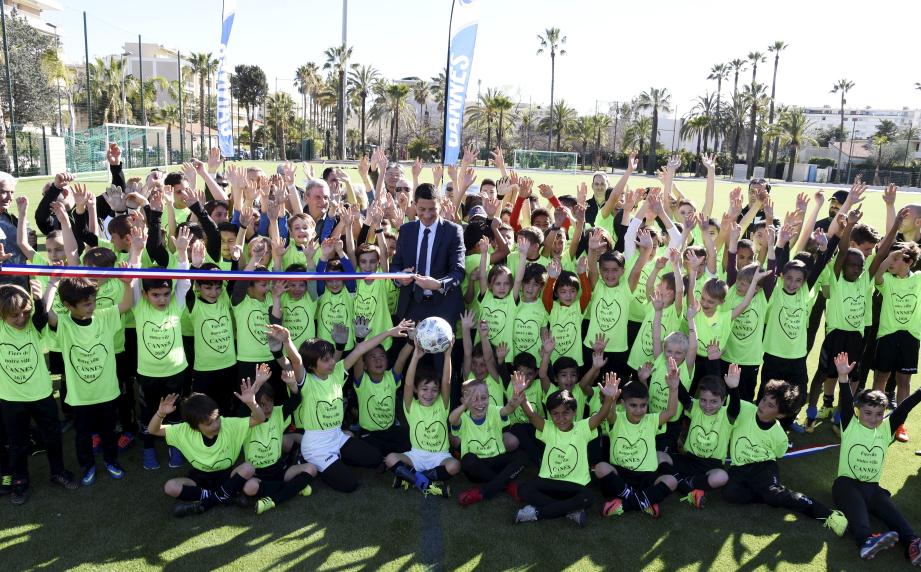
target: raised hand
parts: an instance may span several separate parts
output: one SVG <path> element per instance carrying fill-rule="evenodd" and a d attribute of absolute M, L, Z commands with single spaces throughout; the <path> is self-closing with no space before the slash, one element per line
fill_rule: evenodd
<path fill-rule="evenodd" d="M 271 369 L 267 363 L 261 363 L 256 366 L 255 373 L 255 380 L 254 385 L 258 388 L 271 378 L 272 373 Z"/>
<path fill-rule="evenodd" d="M 651 376 L 653 368 L 653 364 L 650 362 L 645 362 L 637 371 L 637 376 L 639 380 L 645 384 L 647 383 Z"/>
<path fill-rule="evenodd" d="M 724 376 L 724 380 L 728 388 L 733 389 L 738 387 L 740 382 L 741 373 L 741 369 L 739 365 L 733 363 L 728 366 L 728 372 Z"/>
<path fill-rule="evenodd" d="M 349 338 L 349 331 L 345 324 L 338 323 L 333 326 L 331 334 L 334 342 L 339 345 L 346 344 Z"/>
<path fill-rule="evenodd" d="M 540 351 L 541 355 L 551 355 L 555 348 L 555 338 L 547 332 L 546 334 L 542 333 L 542 342 Z"/>
<path fill-rule="evenodd" d="M 266 327 L 266 333 L 268 337 L 274 340 L 281 345 L 287 342 L 290 338 L 290 331 L 286 328 L 277 324 L 268 324 Z"/>
<path fill-rule="evenodd" d="M 106 152 L 106 158 L 109 165 L 116 166 L 121 163 L 121 150 L 117 143 L 110 143 Z"/>
<path fill-rule="evenodd" d="M 548 265 L 547 270 L 549 278 L 556 279 L 561 275 L 562 269 L 559 259 L 553 259 Z"/>
<path fill-rule="evenodd" d="M 197 268 L 201 267 L 203 265 L 206 253 L 206 249 L 204 241 L 198 240 L 193 243 L 190 250 L 190 263 L 192 267 Z"/>
<path fill-rule="evenodd" d="M 213 147 L 209 150 L 209 154 L 207 162 L 208 171 L 212 173 L 217 172 L 221 164 L 222 160 L 220 150 L 221 149 Z"/>
<path fill-rule="evenodd" d="M 191 237 L 189 226 L 184 226 L 179 229 L 176 237 L 170 237 L 170 239 L 175 248 L 177 253 L 179 252 L 184 253 L 188 252 L 188 248 Z"/>
<path fill-rule="evenodd" d="M 472 329 L 476 321 L 475 313 L 472 310 L 468 309 L 461 316 L 461 323 L 463 328 L 468 331 Z"/>
<path fill-rule="evenodd" d="M 421 173 L 423 169 L 423 165 L 422 161 L 420 157 L 416 157 L 411 169 L 412 174 L 414 179 L 418 179 L 418 178 Z"/>
<path fill-rule="evenodd" d="M 164 418 L 177 410 L 176 402 L 179 400 L 179 395 L 175 393 L 172 394 L 169 394 L 161 398 L 157 411 L 157 415 L 162 418 Z"/>
<path fill-rule="evenodd" d="M 252 382 L 250 378 L 243 378 L 241 381 L 240 392 L 234 392 L 234 394 L 241 402 L 250 407 L 254 407 L 258 406 L 255 395 L 259 388 Z"/>
<path fill-rule="evenodd" d="M 718 340 L 714 339 L 708 344 L 707 349 L 708 360 L 719 360 L 721 357 L 723 352 L 719 344 Z"/>
<path fill-rule="evenodd" d="M 896 199 L 898 188 L 894 183 L 890 183 L 886 188 L 882 194 L 882 198 L 885 204 L 890 205 L 894 205 Z"/>
<path fill-rule="evenodd" d="M 24 195 L 16 196 L 16 203 L 18 211 L 19 217 L 21 219 L 26 218 L 29 204 L 28 198 Z"/>
<path fill-rule="evenodd" d="M 701 158 L 701 164 L 709 171 L 715 171 L 716 165 L 715 156 L 711 154 L 704 154 Z"/>
<path fill-rule="evenodd" d="M 670 390 L 677 390 L 680 380 L 677 363 L 673 357 L 669 357 L 667 361 L 667 367 L 666 382 Z"/>
<path fill-rule="evenodd" d="M 604 377 L 604 384 L 599 386 L 599 390 L 605 397 L 615 401 L 619 398 L 620 392 L 620 380 L 615 372 L 607 372 Z"/>
<path fill-rule="evenodd" d="M 841 352 L 834 357 L 834 362 L 839 378 L 848 377 L 856 366 L 856 362 L 849 362 L 849 357 L 847 352 Z"/>
<path fill-rule="evenodd" d="M 356 316 L 353 322 L 354 330 L 356 338 L 363 339 L 367 337 L 370 332 L 370 324 L 368 318 L 364 316 Z"/>

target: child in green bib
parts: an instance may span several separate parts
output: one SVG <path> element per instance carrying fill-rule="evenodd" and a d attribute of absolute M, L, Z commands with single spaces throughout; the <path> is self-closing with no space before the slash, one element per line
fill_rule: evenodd
<path fill-rule="evenodd" d="M 487 265 L 489 240 L 484 237 L 479 244 L 481 252 L 479 308 L 479 322 L 485 322 L 488 326 L 489 342 L 494 346 L 505 343 L 509 354 L 514 355 L 514 326 L 513 319 L 517 313 L 519 293 L 519 288 L 513 288 L 513 283 L 516 279 L 509 268 L 501 264 L 494 265 L 489 269 Z"/>
<path fill-rule="evenodd" d="M 452 432 L 458 436 L 460 441 L 461 467 L 467 478 L 478 485 L 466 490 L 459 495 L 459 503 L 465 507 L 491 498 L 503 490 L 517 500 L 517 484 L 513 481 L 523 470 L 525 466 L 520 455 L 506 449 L 503 442 L 503 429 L 508 423 L 508 415 L 525 400 L 523 393 L 514 395 L 507 405 L 501 407 L 491 403 L 486 385 L 482 380 L 471 379 L 463 383 L 461 404 L 450 413 L 449 421 Z"/>
<path fill-rule="evenodd" d="M 232 468 L 244 444 L 248 429 L 264 422 L 265 416 L 256 399 L 257 386 L 248 379 L 244 379 L 237 397 L 250 411 L 250 418 L 220 417 L 217 403 L 204 394 L 193 393 L 181 403 L 181 422 L 172 424 L 162 423 L 176 412 L 179 395 L 174 393 L 162 397 L 148 425 L 148 430 L 152 435 L 165 438 L 169 445 L 176 448 L 189 460 L 191 467 L 187 476 L 168 479 L 164 486 L 165 494 L 178 500 L 173 509 L 174 516 L 179 517 L 200 514 L 216 506 L 229 504 L 242 490 L 247 480 L 253 477 L 255 470 L 252 464 L 244 462 Z"/>
<path fill-rule="evenodd" d="M 844 535 L 848 524 L 846 517 L 840 512 L 831 510 L 817 500 L 788 488 L 781 483 L 777 460 L 783 458 L 788 448 L 788 440 L 779 420 L 794 414 L 797 409 L 801 391 L 798 386 L 784 380 L 770 380 L 763 389 L 763 394 L 756 405 L 745 401 L 740 402 L 739 416 L 734 420 L 730 443 L 731 466 L 728 471 L 729 481 L 722 490 L 722 498 L 727 502 L 739 504 L 763 503 L 770 506 L 795 511 L 821 521 L 839 537 Z"/>
<path fill-rule="evenodd" d="M 837 477 L 832 488 L 833 500 L 847 518 L 851 534 L 859 549 L 859 556 L 865 560 L 872 559 L 881 551 L 901 542 L 912 565 L 921 565 L 921 540 L 892 501 L 890 492 L 879 485 L 887 451 L 897 428 L 903 424 L 911 410 L 921 402 L 921 390 L 917 390 L 904 400 L 886 418 L 886 412 L 889 401 L 884 392 L 877 390 L 862 390 L 853 397 L 850 376 L 857 364 L 849 362 L 849 354 L 842 352 L 835 356 L 833 361 L 838 372 L 842 434 Z M 873 535 L 869 520 L 870 513 L 882 520 L 889 530 Z M 854 420 L 855 407 L 858 415 Z"/>
<path fill-rule="evenodd" d="M 355 289 L 355 280 L 329 279 L 318 285 L 318 295 L 316 322 L 317 338 L 328 340 L 332 339 L 332 330 L 337 323 L 345 326 L 347 331 L 347 339 L 344 351 L 350 351 L 355 345 L 354 322 L 354 306 L 356 299 L 351 292 Z M 351 270 L 351 265 L 346 258 L 330 260 L 327 264 L 321 260 L 317 271 L 334 275 L 344 273 Z M 344 267 L 348 262 L 349 268 Z"/>
<path fill-rule="evenodd" d="M 495 353 L 489 338 L 489 323 L 482 321 L 477 322 L 474 311 L 468 310 L 461 315 L 461 330 L 464 353 L 464 359 L 461 374 L 461 378 L 465 380 L 476 380 L 484 383 L 488 390 L 491 405 L 502 407 L 505 403 L 505 389 L 499 369 L 505 367 L 504 362 L 497 363 L 496 354 L 500 353 L 503 361 L 508 353 L 508 346 L 499 343 Z M 479 343 L 474 347 L 471 337 L 471 331 L 479 324 Z"/>
<path fill-rule="evenodd" d="M 0 286 L 0 336 L 4 343 L 0 346 L 0 419 L 4 424 L 0 448 L 9 443 L 9 466 L 1 462 L 7 460 L 0 452 L 0 489 L 9 494 L 14 505 L 24 504 L 28 500 L 29 482 L 28 466 L 30 437 L 30 426 L 33 421 L 43 440 L 51 476 L 51 482 L 68 490 L 75 490 L 79 485 L 77 479 L 64 466 L 62 440 L 57 405 L 54 400 L 51 379 L 42 354 L 44 330 L 48 320 L 38 281 L 32 281 L 33 290 L 31 294 L 18 285 L 6 284 Z"/>
<path fill-rule="evenodd" d="M 316 313 L 316 287 L 317 281 L 299 280 L 284 280 L 284 291 L 280 298 L 282 314 L 282 324 L 290 331 L 295 347 L 299 347 L 304 341 L 316 337 L 316 323 L 314 317 Z M 299 264 L 291 264 L 285 268 L 285 272 L 307 272 L 309 267 Z"/>
<path fill-rule="evenodd" d="M 460 463 L 449 453 L 448 428 L 448 409 L 450 398 L 452 338 L 451 345 L 446 349 L 442 358 L 443 366 L 440 378 L 433 369 L 419 369 L 419 362 L 425 352 L 415 340 L 413 353 L 407 371 L 403 389 L 403 403 L 412 449 L 403 453 L 392 453 L 383 458 L 387 468 L 395 474 L 394 488 L 408 489 L 412 485 L 427 495 L 450 497 L 450 490 L 446 481 L 461 471 Z"/>
<path fill-rule="evenodd" d="M 516 288 L 519 292 L 519 301 L 513 324 L 513 345 L 516 354 L 507 354 L 513 356 L 524 351 L 531 354 L 535 359 L 539 359 L 541 333 L 549 324 L 549 314 L 541 299 L 541 294 L 546 282 L 546 267 L 536 263 L 528 263 L 523 267 L 519 265 L 520 272 L 516 273 Z"/>
<path fill-rule="evenodd" d="M 550 363 L 550 357 L 554 351 L 556 343 L 555 339 L 548 332 L 542 344 L 539 376 L 541 383 L 541 390 L 545 399 L 555 392 L 561 390 L 569 391 L 577 402 L 575 417 L 577 421 L 589 417 L 600 409 L 601 403 L 593 388 L 594 383 L 607 363 L 603 350 L 606 340 L 602 334 L 597 335 L 593 348 L 590 367 L 580 378 L 578 365 L 571 357 L 563 356 Z M 549 410 L 545 406 L 544 412 L 549 414 Z"/>
<path fill-rule="evenodd" d="M 679 382 L 678 365 L 674 359 L 669 358 L 666 379 L 668 387 L 668 406 L 660 412 L 654 413 L 649 412 L 650 391 L 641 382 L 628 383 L 622 390 L 623 410 L 611 409 L 607 416 L 607 420 L 610 443 L 608 462 L 601 462 L 595 465 L 594 471 L 606 501 L 602 509 L 602 516 L 622 515 L 626 511 L 641 510 L 657 519 L 660 514 L 659 503 L 678 487 L 676 479 L 669 474 L 659 474 L 659 467 L 670 458 L 656 449 L 656 434 L 658 429 L 674 416 L 677 409 L 677 394 Z"/>
<path fill-rule="evenodd" d="M 538 363 L 530 353 L 523 352 L 516 355 L 510 367 L 503 368 L 502 379 L 506 386 L 505 393 L 506 402 L 514 397 L 515 386 L 511 381 L 516 374 L 520 374 L 525 381 L 524 395 L 533 409 L 543 416 L 545 399 L 541 387 L 541 383 L 537 382 L 538 374 Z M 504 439 L 507 450 L 519 448 L 525 453 L 532 465 L 538 468 L 543 452 L 543 445 L 536 437 L 536 431 L 521 407 L 511 412 L 509 419 L 509 424 Z"/>
<path fill-rule="evenodd" d="M 581 259 L 579 274 L 563 270 L 558 260 L 551 261 L 548 267 L 548 279 L 543 292 L 544 307 L 550 312 L 549 321 L 549 331 L 557 342 L 551 359 L 567 356 L 575 360 L 578 365 L 582 366 L 582 317 L 591 297 L 591 288 L 586 270 L 587 260 Z"/>
<path fill-rule="evenodd" d="M 589 418 L 575 422 L 576 401 L 567 390 L 555 391 L 547 401 L 550 412 L 550 422 L 536 411 L 527 399 L 523 400 L 521 406 L 536 431 L 537 436 L 545 445 L 538 478 L 521 484 L 519 488 L 519 497 L 528 504 L 517 512 L 515 522 L 518 523 L 557 518 L 565 516 L 583 528 L 588 520 L 586 510 L 592 503 L 592 495 L 588 492 L 587 485 L 590 481 L 588 454 L 588 444 L 596 435 L 597 430 L 608 414 L 619 393 L 619 379 L 615 373 L 609 372 L 605 377 L 604 386 L 600 388 L 604 401 L 600 410 Z M 516 372 L 513 383 L 516 394 L 523 394 L 527 381 L 522 373 Z"/>
<path fill-rule="evenodd" d="M 671 248 L 668 257 L 662 256 L 657 259 L 653 269 L 650 273 L 645 286 L 648 300 L 657 295 L 663 302 L 662 322 L 663 333 L 676 331 L 680 330 L 683 299 L 683 280 L 680 273 L 680 256 L 677 250 Z M 635 341 L 630 350 L 628 358 L 628 365 L 632 370 L 637 371 L 646 363 L 654 361 L 653 348 L 653 337 L 652 328 L 654 316 L 654 312 L 648 312 L 641 325 Z M 674 271 L 664 274 L 657 283 L 660 271 L 666 267 L 670 260 Z"/>
<path fill-rule="evenodd" d="M 355 318 L 361 317 L 366 321 L 370 329 L 369 335 L 373 336 L 390 329 L 393 325 L 387 302 L 391 290 L 395 288 L 394 283 L 390 280 L 382 280 L 370 278 L 357 281 L 353 306 Z M 364 243 L 357 248 L 357 264 L 360 272 L 372 274 L 378 272 L 389 272 L 389 260 L 382 253 L 379 246 Z M 386 338 L 382 347 L 389 352 L 393 340 Z M 387 245 L 381 238 L 378 242 Z"/>
<path fill-rule="evenodd" d="M 269 280 L 259 279 L 233 281 L 230 299 L 235 324 L 237 364 L 237 378 L 254 378 L 255 370 L 259 363 L 269 363 L 271 368 L 274 358 L 268 344 L 266 327 L 273 319 L 270 315 L 273 309 L 273 298 L 270 294 Z M 270 256 L 268 241 L 259 241 L 251 244 L 251 255 L 244 268 L 246 272 L 261 273 L 269 270 L 260 263 L 266 256 Z M 273 369 L 272 383 L 277 374 Z M 277 320 L 282 316 L 276 315 L 274 319 Z M 235 254 L 239 254 L 239 250 L 235 250 Z"/>

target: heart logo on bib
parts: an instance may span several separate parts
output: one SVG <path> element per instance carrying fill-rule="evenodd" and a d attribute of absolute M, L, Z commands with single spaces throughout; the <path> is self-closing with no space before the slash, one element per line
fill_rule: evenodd
<path fill-rule="evenodd" d="M 447 445 L 447 433 L 445 423 L 436 420 L 427 425 L 423 422 L 416 423 L 415 430 L 416 441 L 422 449 L 429 451 L 441 451 L 445 449 Z"/>
<path fill-rule="evenodd" d="M 204 472 L 213 472 L 223 470 L 229 468 L 233 462 L 231 458 L 222 458 L 210 464 L 206 464 L 196 459 L 189 459 L 190 464 L 197 469 Z"/>
<path fill-rule="evenodd" d="M 537 344 L 540 338 L 540 328 L 538 322 L 534 320 L 521 320 L 516 318 L 514 325 L 513 340 L 516 353 L 523 353 L 530 352 Z"/>
<path fill-rule="evenodd" d="M 200 331 L 203 342 L 214 351 L 222 354 L 227 352 L 233 340 L 233 334 L 229 316 L 222 316 L 219 318 L 210 318 L 206 319 L 201 322 Z"/>
<path fill-rule="evenodd" d="M 302 336 L 308 328 L 310 318 L 305 307 L 297 305 L 287 308 L 284 313 L 283 319 L 284 325 L 290 332 L 291 339 L 296 340 Z"/>
<path fill-rule="evenodd" d="M 595 316 L 599 321 L 599 326 L 602 331 L 607 332 L 614 328 L 621 319 L 622 312 L 622 308 L 617 300 L 613 300 L 609 302 L 603 298 L 599 298 L 595 305 Z"/>
<path fill-rule="evenodd" d="M 573 347 L 576 342 L 576 338 L 578 333 L 576 325 L 571 322 L 563 324 L 554 324 L 551 328 L 551 332 L 556 342 L 555 353 L 558 356 L 566 355 Z"/>
<path fill-rule="evenodd" d="M 79 377 L 86 383 L 92 383 L 98 380 L 102 374 L 108 354 L 106 347 L 102 344 L 96 344 L 87 349 L 76 345 L 71 346 L 71 351 L 69 357 L 70 362 Z"/>
<path fill-rule="evenodd" d="M 167 356 L 172 349 L 175 342 L 175 329 L 168 327 L 165 328 L 160 325 L 146 320 L 142 326 L 142 340 L 147 350 L 155 359 L 160 360 Z"/>
<path fill-rule="evenodd" d="M 764 461 L 773 459 L 773 455 L 763 446 L 753 444 L 748 438 L 743 436 L 737 439 L 732 450 L 732 455 L 734 460 L 739 461 L 735 464 L 741 464 Z"/>
<path fill-rule="evenodd" d="M 489 334 L 490 340 L 496 339 L 501 333 L 503 331 L 507 321 L 507 316 L 505 311 L 501 309 L 492 309 L 485 307 L 481 307 L 480 312 L 481 320 L 486 321 L 489 326 Z"/>
<path fill-rule="evenodd" d="M 748 308 L 732 321 L 731 326 L 731 331 L 733 336 L 740 341 L 748 338 L 757 330 L 760 323 L 760 317 L 757 311 L 753 308 Z"/>
<path fill-rule="evenodd" d="M 866 311 L 864 295 L 859 295 L 855 297 L 847 297 L 842 300 L 842 311 L 845 321 L 852 327 L 856 329 L 862 329 L 864 325 L 864 319 Z"/>
<path fill-rule="evenodd" d="M 267 444 L 255 438 L 250 438 L 250 445 L 259 447 L 255 451 L 251 450 L 252 457 L 249 461 L 258 467 L 263 466 L 268 466 L 276 461 L 276 451 L 280 450 L 279 443 L 279 438 L 273 435 L 268 438 Z"/>
<path fill-rule="evenodd" d="M 331 401 L 317 401 L 316 408 L 316 419 L 321 429 L 328 429 L 340 426 L 342 422 L 343 410 L 343 402 L 342 398 L 336 398 Z"/>
<path fill-rule="evenodd" d="M 894 293 L 891 297 L 893 312 L 896 321 L 901 324 L 907 324 L 915 312 L 917 304 L 917 296 L 914 294 L 906 294 L 901 296 Z"/>
<path fill-rule="evenodd" d="M 355 316 L 361 316 L 370 320 L 375 314 L 377 303 L 374 297 L 365 297 L 360 294 L 356 294 L 353 303 L 353 307 Z"/>
<path fill-rule="evenodd" d="M 717 431 L 706 431 L 701 425 L 694 425 L 689 431 L 687 440 L 692 446 L 693 454 L 703 458 L 710 458 L 716 450 L 719 442 L 719 435 Z"/>
<path fill-rule="evenodd" d="M 473 453 L 478 456 L 484 458 L 493 457 L 500 454 L 497 442 L 495 438 L 490 438 L 483 442 L 476 440 L 470 440 L 467 445 L 468 451 Z"/>
<path fill-rule="evenodd" d="M 20 347 L 17 347 L 11 344 L 5 343 L 0 343 L 0 366 L 8 377 L 16 384 L 23 384 L 31 379 L 37 369 L 38 363 L 38 353 L 33 343 L 29 342 Z"/>
<path fill-rule="evenodd" d="M 393 424 L 394 416 L 394 399 L 392 395 L 386 395 L 382 397 L 371 395 L 366 402 L 366 410 L 371 421 L 376 425 L 382 429 L 387 429 Z"/>
<path fill-rule="evenodd" d="M 869 448 L 859 443 L 854 445 L 849 449 L 847 457 L 848 466 L 853 474 L 858 480 L 865 481 L 872 481 L 877 479 L 883 465 L 885 452 L 882 447 L 876 446 Z"/>
<path fill-rule="evenodd" d="M 615 440 L 614 449 L 614 457 L 616 464 L 628 469 L 634 470 L 641 466 L 648 454 L 648 447 L 646 441 L 638 437 L 636 442 L 631 442 L 623 437 L 619 437 Z"/>
<path fill-rule="evenodd" d="M 348 326 L 349 322 L 347 315 L 347 310 L 344 302 L 330 302 L 322 305 L 321 313 L 321 317 L 323 324 L 327 331 L 331 332 L 336 324 L 342 324 Z"/>
<path fill-rule="evenodd" d="M 790 309 L 787 307 L 782 307 L 778 315 L 779 324 L 783 332 L 789 339 L 794 340 L 801 330 L 801 326 L 804 314 L 803 308 Z"/>
<path fill-rule="evenodd" d="M 251 310 L 247 317 L 247 327 L 250 334 L 258 344 L 268 344 L 266 328 L 268 324 L 268 311 L 261 309 Z"/>
<path fill-rule="evenodd" d="M 575 469 L 578 463 L 579 457 L 578 450 L 572 443 L 563 448 L 553 447 L 547 452 L 548 465 L 551 478 L 558 479 L 563 479 L 571 474 Z"/>

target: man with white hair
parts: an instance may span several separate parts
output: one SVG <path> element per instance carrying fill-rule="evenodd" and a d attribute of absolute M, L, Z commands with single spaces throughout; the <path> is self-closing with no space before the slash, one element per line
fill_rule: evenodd
<path fill-rule="evenodd" d="M 321 179 L 311 179 L 307 184 L 304 192 L 305 200 L 304 212 L 313 218 L 316 224 L 316 241 L 320 244 L 330 236 L 333 230 L 340 220 L 335 212 L 330 213 L 331 192 L 328 184 Z"/>
<path fill-rule="evenodd" d="M 11 209 L 17 181 L 10 173 L 0 172 L 0 241 L 6 254 L 10 254 L 9 263 L 18 264 L 25 264 L 26 260 L 24 255 L 18 247 L 16 237 L 18 221 Z M 0 279 L 0 283 L 6 283 L 11 280 Z"/>

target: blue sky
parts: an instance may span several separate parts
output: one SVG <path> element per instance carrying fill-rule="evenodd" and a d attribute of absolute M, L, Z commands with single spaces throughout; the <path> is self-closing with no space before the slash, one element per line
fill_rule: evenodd
<path fill-rule="evenodd" d="M 921 92 L 912 88 L 921 78 L 915 27 L 921 19 L 921 1 L 880 0 L 843 9 L 846 3 L 824 0 L 778 0 L 756 3 L 721 0 L 634 2 L 575 0 L 482 0 L 481 19 L 470 89 L 498 87 L 519 102 L 539 104 L 549 102 L 550 57 L 536 55 L 538 33 L 551 26 L 559 27 L 567 38 L 567 55 L 557 59 L 556 95 L 585 113 L 606 109 L 609 102 L 623 101 L 652 86 L 669 88 L 680 115 L 686 113 L 694 97 L 715 89 L 715 83 L 706 80 L 711 65 L 765 49 L 776 39 L 792 44 L 782 55 L 778 77 L 778 101 L 806 105 L 838 104 L 837 96 L 828 93 L 835 80 L 845 77 L 856 83 L 847 100 L 850 106 L 921 108 Z M 217 51 L 220 36 L 221 0 L 199 0 L 113 3 L 109 0 L 62 0 L 64 11 L 47 13 L 47 20 L 59 26 L 68 62 L 83 62 L 82 11 L 88 14 L 90 58 L 120 52 L 122 44 L 138 38 L 184 51 Z M 257 63 L 265 69 L 270 86 L 293 91 L 290 80 L 297 66 L 310 60 L 322 65 L 324 49 L 341 42 L 341 0 L 238 0 L 237 19 L 231 39 L 230 56 L 234 63 Z M 444 67 L 450 0 L 350 0 L 349 5 L 349 44 L 354 46 L 353 61 L 372 64 L 388 77 L 431 77 Z M 770 83 L 773 58 L 758 67 L 758 81 Z M 739 80 L 751 81 L 750 69 Z"/>

